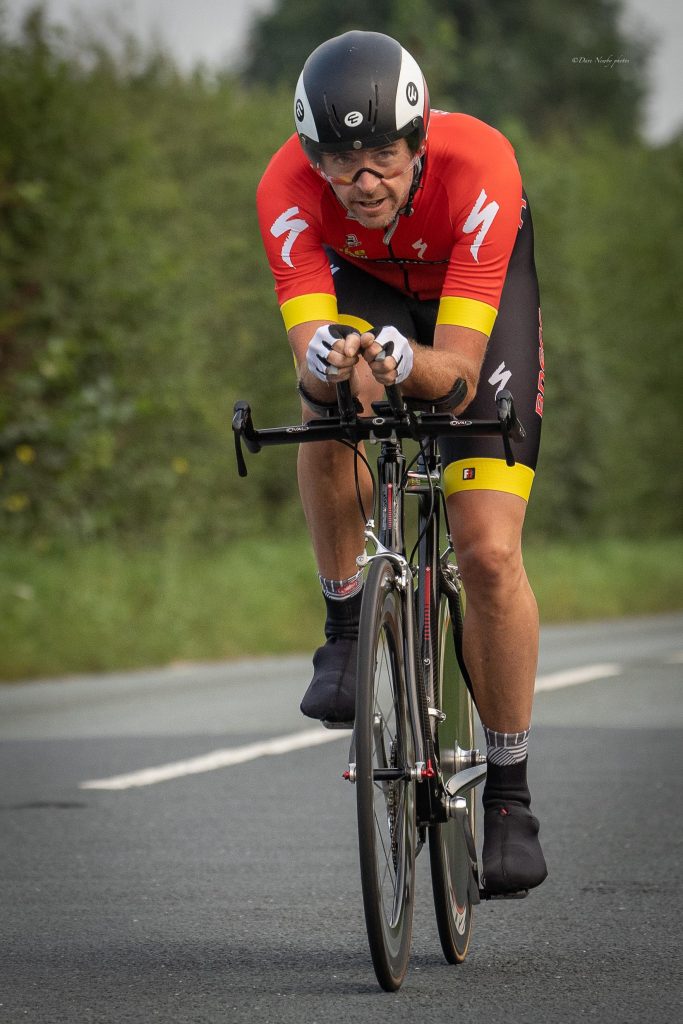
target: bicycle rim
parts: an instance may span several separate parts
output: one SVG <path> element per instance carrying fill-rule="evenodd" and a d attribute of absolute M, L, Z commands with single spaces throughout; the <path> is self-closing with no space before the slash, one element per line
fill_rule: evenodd
<path fill-rule="evenodd" d="M 355 734 L 356 746 L 356 788 L 361 879 L 367 932 L 374 967 L 380 985 L 389 992 L 398 989 L 406 973 L 410 952 L 414 895 L 416 826 L 414 780 L 407 778 L 378 781 L 375 776 L 377 770 L 406 768 L 414 763 L 412 734 L 406 704 L 401 596 L 395 585 L 395 570 L 388 559 L 376 559 L 372 564 L 365 584 L 360 624 Z"/>
<path fill-rule="evenodd" d="M 430 827 L 429 834 L 431 875 L 439 937 L 446 960 L 453 964 L 462 962 L 467 954 L 472 926 L 472 887 L 477 881 L 472 872 L 475 828 L 475 798 L 473 790 L 467 797 L 470 837 L 466 833 L 467 826 L 455 819 Z M 446 715 L 446 720 L 438 725 L 437 747 L 442 756 L 459 748 L 470 750 L 474 744 L 472 702 L 458 666 L 455 650 L 453 626 L 447 599 L 442 597 L 439 610 L 438 663 L 439 667 L 437 705 Z M 445 771 L 445 780 L 450 773 Z"/>

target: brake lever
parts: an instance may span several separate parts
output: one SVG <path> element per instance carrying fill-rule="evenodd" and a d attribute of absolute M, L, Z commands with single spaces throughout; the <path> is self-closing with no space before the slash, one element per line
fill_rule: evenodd
<path fill-rule="evenodd" d="M 254 428 L 249 404 L 243 400 L 235 403 L 232 423 L 235 445 L 235 453 L 239 477 L 247 477 L 247 468 L 243 453 L 241 442 L 243 436 L 249 450 L 256 454 L 262 448 Z"/>
<path fill-rule="evenodd" d="M 496 399 L 499 420 L 501 424 L 501 432 L 507 465 L 512 468 L 516 463 L 510 441 L 521 442 L 526 438 L 526 432 L 522 424 L 517 417 L 511 392 L 504 388 L 499 393 Z"/>

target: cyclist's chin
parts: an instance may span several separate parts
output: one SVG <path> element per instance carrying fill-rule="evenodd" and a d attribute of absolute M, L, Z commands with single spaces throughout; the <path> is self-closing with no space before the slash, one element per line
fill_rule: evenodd
<path fill-rule="evenodd" d="M 397 211 L 397 204 L 387 197 L 380 202 L 375 204 L 366 202 L 354 202 L 349 205 L 351 211 L 363 227 L 370 228 L 384 229 L 392 222 Z"/>

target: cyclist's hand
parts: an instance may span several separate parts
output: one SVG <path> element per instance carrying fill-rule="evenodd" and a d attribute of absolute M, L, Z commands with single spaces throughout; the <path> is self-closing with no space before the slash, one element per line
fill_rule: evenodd
<path fill-rule="evenodd" d="M 413 350 L 409 342 L 395 327 L 385 326 L 376 334 L 372 332 L 364 333 L 359 341 L 363 350 L 363 356 L 369 364 L 374 376 L 381 384 L 386 385 L 403 382 L 409 375 L 413 366 Z"/>
<path fill-rule="evenodd" d="M 354 366 L 359 360 L 360 334 L 356 331 L 332 324 L 318 328 L 308 346 L 306 358 L 309 371 L 322 382 L 335 384 L 350 378 Z M 345 336 L 340 336 L 343 330 Z"/>

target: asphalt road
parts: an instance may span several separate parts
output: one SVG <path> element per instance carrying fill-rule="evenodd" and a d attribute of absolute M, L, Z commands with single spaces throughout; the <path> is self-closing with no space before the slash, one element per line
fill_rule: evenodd
<path fill-rule="evenodd" d="M 532 790 L 551 876 L 529 899 L 479 907 L 470 954 L 462 967 L 449 967 L 441 957 L 432 910 L 426 856 L 420 856 L 412 967 L 399 994 L 383 994 L 375 983 L 364 931 L 357 860 L 353 787 L 339 779 L 347 759 L 347 738 L 311 729 L 296 708 L 308 674 L 308 659 L 285 659 L 0 686 L 0 1022 L 108 1022 L 223 1022 L 435 1022 L 630 1022 L 679 1020 L 681 1001 L 681 731 L 683 724 L 683 615 L 662 618 L 544 630 L 531 753 Z M 326 741 L 277 754 L 270 741 L 304 732 Z M 165 765 L 164 782 L 145 771 Z"/>

